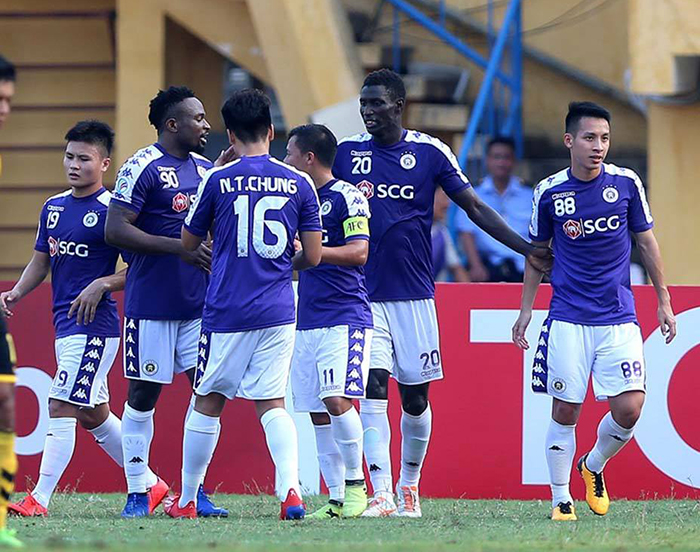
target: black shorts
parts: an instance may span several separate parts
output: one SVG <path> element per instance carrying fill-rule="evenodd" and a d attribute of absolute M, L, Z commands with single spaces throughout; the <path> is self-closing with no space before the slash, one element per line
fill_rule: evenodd
<path fill-rule="evenodd" d="M 14 382 L 15 380 L 13 361 L 13 347 L 10 336 L 7 331 L 7 326 L 4 317 L 0 316 L 0 383 L 5 383 Z"/>

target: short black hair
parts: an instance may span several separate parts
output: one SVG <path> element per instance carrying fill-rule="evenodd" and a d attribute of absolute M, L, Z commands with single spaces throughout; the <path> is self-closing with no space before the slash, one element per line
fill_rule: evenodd
<path fill-rule="evenodd" d="M 270 109 L 271 102 L 268 96 L 260 90 L 248 88 L 233 93 L 224 104 L 221 110 L 226 128 L 235 134 L 238 139 L 245 143 L 257 142 L 266 136 L 272 124 Z"/>
<path fill-rule="evenodd" d="M 363 83 L 363 87 L 370 86 L 384 86 L 388 92 L 393 101 L 400 99 L 405 100 L 406 96 L 405 84 L 399 74 L 389 69 L 383 68 L 372 72 L 367 75 Z"/>
<path fill-rule="evenodd" d="M 0 81 L 10 81 L 14 82 L 16 79 L 16 69 L 13 63 L 12 63 L 4 57 L 0 55 Z"/>
<path fill-rule="evenodd" d="M 504 145 L 510 148 L 514 153 L 516 149 L 515 141 L 512 137 L 497 135 L 492 138 L 489 141 L 486 149 L 487 153 L 490 152 L 491 148 L 496 145 Z"/>
<path fill-rule="evenodd" d="M 611 119 L 610 112 L 603 107 L 592 102 L 583 101 L 585 102 L 571 102 L 568 107 L 568 112 L 565 121 L 565 133 L 576 134 L 580 120 L 585 117 L 598 118 L 605 119 L 609 124 Z"/>
<path fill-rule="evenodd" d="M 159 90 L 158 94 L 152 99 L 149 105 L 149 114 L 148 118 L 151 125 L 155 127 L 158 132 L 161 132 L 167 119 L 173 117 L 173 110 L 178 104 L 187 99 L 196 97 L 195 93 L 187 87 L 183 86 L 171 86 L 165 90 Z"/>
<path fill-rule="evenodd" d="M 102 147 L 106 153 L 106 157 L 110 156 L 113 149 L 115 134 L 112 128 L 106 123 L 96 120 L 86 120 L 76 123 L 66 134 L 64 139 L 68 142 L 72 141 L 88 143 L 89 144 Z"/>
<path fill-rule="evenodd" d="M 289 139 L 296 138 L 296 145 L 302 153 L 313 152 L 323 166 L 329 168 L 333 166 L 334 161 L 337 149 L 337 139 L 329 128 L 320 124 L 307 124 L 295 127 L 289 133 Z"/>

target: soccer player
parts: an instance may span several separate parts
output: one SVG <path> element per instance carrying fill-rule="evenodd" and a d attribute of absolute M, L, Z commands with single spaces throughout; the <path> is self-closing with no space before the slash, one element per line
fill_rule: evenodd
<path fill-rule="evenodd" d="M 168 485 L 146 472 L 154 430 L 153 419 L 155 406 L 163 386 L 171 383 L 175 374 L 185 372 L 193 382 L 202 312 L 212 251 L 204 243 L 191 252 L 183 249 L 179 239 L 181 227 L 201 179 L 212 163 L 200 154 L 206 144 L 210 126 L 205 117 L 204 106 L 187 87 L 171 87 L 160 91 L 150 103 L 149 121 L 158 131 L 158 142 L 136 152 L 119 170 L 105 228 L 107 242 L 129 252 L 129 268 L 127 273 L 124 336 L 124 374 L 129 380 L 128 400 L 125 405 L 122 423 L 124 463 L 128 489 L 127 502 L 121 514 L 125 517 L 149 516 L 168 492 Z M 200 485 L 199 516 L 226 516 L 227 511 L 213 506 Z"/>
<path fill-rule="evenodd" d="M 166 512 L 173 517 L 196 517 L 197 486 L 211 459 L 218 440 L 221 414 L 226 402 L 237 397 L 253 401 L 266 437 L 268 447 L 277 471 L 281 505 L 281 519 L 301 519 L 305 514 L 298 478 L 297 434 L 293 420 L 283 406 L 295 335 L 295 309 L 292 282 L 292 262 L 295 235 L 298 231 L 304 252 L 295 260 L 295 268 L 302 269 L 316 266 L 321 258 L 321 230 L 318 199 L 313 183 L 307 175 L 269 156 L 269 145 L 274 136 L 268 98 L 259 90 L 246 89 L 235 93 L 223 104 L 222 113 L 230 142 L 239 158 L 221 168 L 210 171 L 200 186 L 193 206 L 182 230 L 182 245 L 187 250 L 194 251 L 212 230 L 214 250 L 211 281 L 206 296 L 195 388 L 196 398 L 194 410 L 185 424 L 183 448 L 182 494 L 166 505 Z"/>
<path fill-rule="evenodd" d="M 295 412 L 309 412 L 315 429 L 319 464 L 330 493 L 330 503 L 308 517 L 322 519 L 359 516 L 366 508 L 367 499 L 362 460 L 363 429 L 361 419 L 351 400 L 365 397 L 372 332 L 372 316 L 363 269 L 369 250 L 369 207 L 366 199 L 355 186 L 334 178 L 331 171 L 337 147 L 333 133 L 323 125 L 303 125 L 290 131 L 285 162 L 310 175 L 318 191 L 323 229 L 323 243 L 321 263 L 318 267 L 299 273 L 297 328 L 291 375 Z"/>
<path fill-rule="evenodd" d="M 440 185 L 476 224 L 502 243 L 524 255 L 541 270 L 551 263 L 548 249 L 534 247 L 514 232 L 495 211 L 478 198 L 448 146 L 432 136 L 402 128 L 402 116 L 405 105 L 405 87 L 399 75 L 385 68 L 367 75 L 360 93 L 360 110 L 367 132 L 340 141 L 333 171 L 336 177 L 355 184 L 368 198 L 372 216 L 370 220 L 370 252 L 365 269 L 374 322 L 374 333 L 366 398 L 360 401 L 360 412 L 365 432 L 364 449 L 375 497 L 363 515 L 421 517 L 418 484 L 431 433 L 432 415 L 428 399 L 429 383 L 443 378 L 434 295 L 431 244 L 431 228 L 435 188 Z M 398 381 L 403 410 L 401 425 L 403 440 L 400 478 L 396 488 L 399 507 L 394 503 L 389 449 L 390 431 L 387 413 L 388 381 L 391 374 Z"/>
<path fill-rule="evenodd" d="M 0 308 L 0 546 L 17 547 L 22 547 L 23 543 L 16 538 L 14 530 L 9 530 L 6 526 L 7 508 L 10 497 L 14 489 L 14 479 L 17 469 L 17 458 L 14 450 L 15 430 L 15 395 L 14 350 L 9 332 L 8 333 L 4 316 Z M 15 92 L 16 71 L 14 65 L 0 55 L 0 130 L 7 120 L 11 110 L 11 102 Z M 2 160 L 0 156 L 0 176 L 2 173 Z"/>
<path fill-rule="evenodd" d="M 110 293 L 124 288 L 125 272 L 114 273 L 120 251 L 104 243 L 104 227 L 110 194 L 103 186 L 103 177 L 110 165 L 114 134 L 107 124 L 97 121 L 81 121 L 67 132 L 63 163 L 70 189 L 49 198 L 42 208 L 33 256 L 13 289 L 0 294 L 0 305 L 9 317 L 12 308 L 43 281 L 50 271 L 52 275 L 53 307 L 57 369 L 49 394 L 49 424 L 36 488 L 18 503 L 8 506 L 12 513 L 27 517 L 46 515 L 50 499 L 74 452 L 78 423 L 92 434 L 97 442 L 118 465 L 123 466 L 121 443 L 121 421 L 110 410 L 107 378 L 119 347 L 119 320 L 115 302 Z"/>
<path fill-rule="evenodd" d="M 563 142 L 570 151 L 570 167 L 540 181 L 534 192 L 530 234 L 535 243 L 544 246 L 551 242 L 555 254 L 552 275 L 553 294 L 548 317 L 542 326 L 533 368 L 532 389 L 552 396 L 552 419 L 546 436 L 545 449 L 552 492 L 552 520 L 577 520 L 569 486 L 570 474 L 576 448 L 575 429 L 591 375 L 596 400 L 607 400 L 610 410 L 598 425 L 597 440 L 591 451 L 578 460 L 577 467 L 585 483 L 587 503 L 594 513 L 605 516 L 610 505 L 603 472 L 606 463 L 630 441 L 644 401 L 646 372 L 641 331 L 638 325 L 630 282 L 631 232 L 635 239 L 658 296 L 658 319 L 667 344 L 676 336 L 676 326 L 669 293 L 664 283 L 661 255 L 652 230 L 653 220 L 641 180 L 632 170 L 603 163 L 610 147 L 610 113 L 601 106 L 588 102 L 570 103 Z M 513 341 L 525 350 L 529 345 L 525 336 L 541 275 L 528 267 L 525 276 L 520 315 L 513 328 Z"/>

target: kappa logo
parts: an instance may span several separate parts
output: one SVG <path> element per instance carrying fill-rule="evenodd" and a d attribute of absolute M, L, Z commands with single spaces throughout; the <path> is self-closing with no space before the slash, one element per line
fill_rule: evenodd
<path fill-rule="evenodd" d="M 80 386 L 81 385 L 88 387 L 91 385 L 91 381 L 89 377 L 87 375 L 83 375 L 77 382 Z"/>
<path fill-rule="evenodd" d="M 200 343 L 205 345 L 208 343 L 208 339 L 206 335 L 207 334 L 202 334 L 199 341 Z"/>
<path fill-rule="evenodd" d="M 97 370 L 96 369 L 95 366 L 93 362 L 89 362 L 87 363 L 81 367 L 81 370 L 86 372 L 93 373 Z"/>
<path fill-rule="evenodd" d="M 206 349 L 204 348 L 200 348 L 199 351 L 199 356 L 206 360 L 207 356 L 206 353 Z"/>
<path fill-rule="evenodd" d="M 127 342 L 125 343 L 133 344 L 135 343 L 135 339 L 133 337 L 131 333 L 129 333 L 125 341 Z"/>
<path fill-rule="evenodd" d="M 547 345 L 547 343 L 543 337 L 540 337 L 538 344 L 538 345 L 542 347 L 546 347 Z"/>
<path fill-rule="evenodd" d="M 371 199 L 374 195 L 374 185 L 367 180 L 363 180 L 356 185 L 356 186 L 360 192 L 364 195 L 367 200 Z"/>
<path fill-rule="evenodd" d="M 129 358 L 135 358 L 135 355 L 132 348 L 128 348 L 126 355 Z"/>
<path fill-rule="evenodd" d="M 535 359 L 540 360 L 545 360 L 545 357 L 542 351 L 540 350 L 538 350 L 535 355 Z"/>
<path fill-rule="evenodd" d="M 543 326 L 541 330 L 542 335 L 543 334 L 547 334 L 549 329 L 547 326 Z"/>
<path fill-rule="evenodd" d="M 364 338 L 364 332 L 360 330 L 356 330 L 352 333 L 351 338 L 356 340 L 360 340 Z"/>
<path fill-rule="evenodd" d="M 348 378 L 353 379 L 360 379 L 360 374 L 358 370 L 357 369 L 353 369 L 348 375 Z"/>
<path fill-rule="evenodd" d="M 565 233 L 568 237 L 572 239 L 576 239 L 582 235 L 583 233 L 580 221 L 568 220 L 563 224 L 563 228 Z"/>
<path fill-rule="evenodd" d="M 371 464 L 369 468 L 370 473 L 371 472 L 382 471 L 380 467 L 379 466 L 375 464 Z"/>
<path fill-rule="evenodd" d="M 362 391 L 360 387 L 355 382 L 351 382 L 347 387 L 347 391 L 350 392 L 358 393 Z"/>
<path fill-rule="evenodd" d="M 93 349 L 86 353 L 85 352 L 85 357 L 91 358 L 94 359 L 99 359 L 100 357 L 100 353 L 95 349 Z"/>
<path fill-rule="evenodd" d="M 73 397 L 80 399 L 86 400 L 87 399 L 87 395 L 85 391 L 81 388 L 79 388 L 73 393 Z"/>
<path fill-rule="evenodd" d="M 358 366 L 362 363 L 359 357 L 360 356 L 355 356 L 349 361 L 349 365 L 350 364 Z"/>
<path fill-rule="evenodd" d="M 532 386 L 535 387 L 542 387 L 544 388 L 545 386 L 541 379 L 538 377 L 534 377 L 532 380 Z"/>
<path fill-rule="evenodd" d="M 172 207 L 175 212 L 180 213 L 186 211 L 189 207 L 189 200 L 188 196 L 180 192 L 174 196 L 172 202 Z"/>
<path fill-rule="evenodd" d="M 356 352 L 362 352 L 363 350 L 363 348 L 361 344 L 359 343 L 355 343 L 350 349 L 351 351 Z"/>
<path fill-rule="evenodd" d="M 93 337 L 89 342 L 88 344 L 92 346 L 96 346 L 99 347 L 103 346 L 104 343 L 103 342 L 99 337 Z"/>
<path fill-rule="evenodd" d="M 126 326 L 127 329 L 136 329 L 136 325 L 135 324 L 134 319 L 128 319 Z"/>
<path fill-rule="evenodd" d="M 138 371 L 134 365 L 133 362 L 130 362 L 127 368 L 127 371 L 135 373 L 138 372 Z"/>
<path fill-rule="evenodd" d="M 533 372 L 536 373 L 545 373 L 545 371 L 541 364 L 536 363 L 533 367 Z"/>

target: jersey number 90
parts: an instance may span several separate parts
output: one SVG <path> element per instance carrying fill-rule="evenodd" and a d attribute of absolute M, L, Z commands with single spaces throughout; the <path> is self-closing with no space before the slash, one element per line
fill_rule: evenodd
<path fill-rule="evenodd" d="M 288 201 L 289 197 L 273 196 L 264 196 L 258 200 L 253 209 L 252 218 L 252 243 L 254 251 L 263 259 L 275 259 L 282 255 L 288 244 L 287 230 L 282 222 L 275 220 L 266 220 L 265 217 L 268 211 L 280 211 Z M 249 236 L 251 227 L 250 214 L 250 197 L 246 195 L 239 195 L 233 204 L 235 214 L 238 218 L 237 231 L 237 254 L 239 258 L 249 256 Z M 275 237 L 275 243 L 269 244 L 264 242 L 265 228 Z"/>

